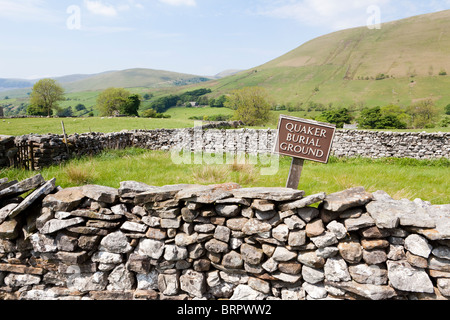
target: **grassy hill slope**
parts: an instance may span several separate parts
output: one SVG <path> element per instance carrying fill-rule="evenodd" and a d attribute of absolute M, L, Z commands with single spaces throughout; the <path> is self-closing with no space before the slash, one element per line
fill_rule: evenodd
<path fill-rule="evenodd" d="M 147 69 L 127 69 L 127 70 L 104 73 L 85 79 L 69 83 L 63 85 L 68 92 L 93 91 L 105 89 L 109 87 L 122 87 L 126 88 L 141 87 L 150 87 L 155 88 L 175 86 L 185 85 L 195 83 L 203 82 L 210 79 L 204 77 L 166 71 Z"/>
<path fill-rule="evenodd" d="M 258 67 L 212 82 L 211 86 L 218 94 L 246 86 L 261 86 L 267 88 L 275 100 L 282 103 L 315 102 L 341 104 L 360 104 L 373 105 L 393 103 L 406 104 L 425 98 L 432 98 L 440 104 L 450 103 L 450 77 L 442 74 L 450 71 L 450 10 L 423 15 L 383 24 L 379 30 L 371 30 L 366 27 L 355 28 L 336 32 L 314 39 L 278 58 Z"/>

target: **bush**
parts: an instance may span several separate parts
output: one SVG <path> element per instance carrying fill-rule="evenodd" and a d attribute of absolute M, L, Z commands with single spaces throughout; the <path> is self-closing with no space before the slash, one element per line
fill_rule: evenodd
<path fill-rule="evenodd" d="M 316 120 L 333 124 L 335 124 L 337 128 L 343 128 L 344 124 L 350 124 L 352 120 L 352 117 L 349 112 L 347 108 L 340 108 L 342 109 L 328 111 L 324 111 L 321 115 L 316 118 Z"/>

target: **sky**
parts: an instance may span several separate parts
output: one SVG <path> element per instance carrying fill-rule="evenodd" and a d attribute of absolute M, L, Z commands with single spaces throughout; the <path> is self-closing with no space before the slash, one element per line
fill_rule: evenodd
<path fill-rule="evenodd" d="M 13 78 L 32 79 L 77 74 L 91 74 L 114 70 L 121 70 L 133 68 L 145 68 L 208 76 L 230 69 L 248 69 L 256 67 L 280 56 L 316 37 L 347 28 L 363 26 L 378 28 L 378 24 L 417 15 L 450 9 L 450 0 L 253 0 L 0 0 L 0 78 Z"/>

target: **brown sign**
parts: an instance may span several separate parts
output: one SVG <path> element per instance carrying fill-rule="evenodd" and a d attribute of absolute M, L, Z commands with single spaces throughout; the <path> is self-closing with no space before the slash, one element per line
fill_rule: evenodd
<path fill-rule="evenodd" d="M 278 134 L 274 149 L 274 153 L 323 163 L 328 163 L 328 161 L 335 132 L 337 126 L 330 124 L 281 115 L 280 118 L 278 128 Z"/>

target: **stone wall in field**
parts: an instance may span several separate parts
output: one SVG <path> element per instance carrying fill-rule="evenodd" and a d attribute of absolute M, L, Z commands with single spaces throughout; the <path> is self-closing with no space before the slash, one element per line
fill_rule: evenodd
<path fill-rule="evenodd" d="M 156 187 L 133 181 L 124 181 L 116 188 L 93 185 L 63 189 L 56 187 L 55 180 L 46 181 L 38 175 L 23 182 L 0 180 L 0 299 L 25 300 L 71 299 L 114 300 L 220 299 L 243 300 L 277 300 L 364 299 L 381 300 L 400 299 L 447 300 L 450 295 L 450 205 L 433 206 L 421 200 L 394 200 L 384 192 L 367 193 L 362 187 L 331 194 L 305 195 L 303 191 L 281 188 L 243 188 L 235 184 L 206 186 L 180 185 Z"/>
<path fill-rule="evenodd" d="M 58 163 L 74 156 L 96 154 L 106 149 L 119 149 L 133 146 L 154 150 L 170 150 L 176 148 L 199 152 L 209 152 L 242 153 L 255 154 L 272 152 L 276 138 L 276 130 L 235 129 L 237 130 L 209 129 L 215 125 L 210 125 L 206 128 L 170 129 L 124 131 L 117 133 L 92 133 L 76 134 L 68 136 L 66 141 L 62 135 L 51 134 L 45 135 L 27 135 L 15 137 L 15 145 L 33 144 L 34 151 L 33 155 L 34 167 L 39 168 Z M 332 154 L 341 157 L 352 157 L 359 156 L 373 158 L 391 157 L 425 159 L 450 158 L 450 133 L 403 133 L 383 132 L 355 131 L 337 131 L 333 143 Z M 0 150 L 0 160 L 2 155 Z"/>

